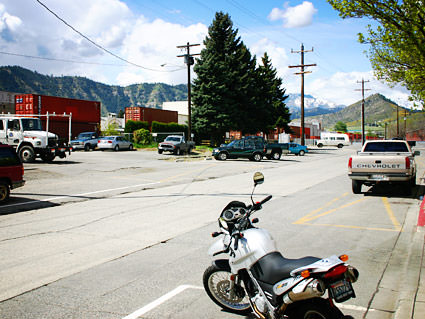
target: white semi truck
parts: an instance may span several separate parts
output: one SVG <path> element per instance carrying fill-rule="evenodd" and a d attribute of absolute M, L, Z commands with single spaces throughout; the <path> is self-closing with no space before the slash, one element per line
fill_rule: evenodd
<path fill-rule="evenodd" d="M 56 156 L 62 158 L 66 157 L 66 153 L 70 154 L 71 150 L 68 137 L 68 142 L 60 142 L 57 135 L 50 132 L 48 132 L 49 114 L 47 114 L 46 125 L 46 130 L 43 130 L 41 121 L 38 115 L 31 115 L 27 116 L 10 114 L 0 114 L 0 143 L 10 145 L 14 147 L 22 162 L 26 163 L 33 162 L 37 156 L 46 162 L 53 161 Z M 69 129 L 71 126 L 71 117 L 68 115 L 60 115 L 69 117 Z"/>

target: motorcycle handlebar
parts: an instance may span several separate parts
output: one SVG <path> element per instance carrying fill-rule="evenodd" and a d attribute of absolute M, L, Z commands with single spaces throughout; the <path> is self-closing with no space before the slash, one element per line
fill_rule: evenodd
<path fill-rule="evenodd" d="M 261 205 L 265 203 L 271 199 L 272 197 L 272 195 L 270 195 L 268 196 L 260 202 Z"/>

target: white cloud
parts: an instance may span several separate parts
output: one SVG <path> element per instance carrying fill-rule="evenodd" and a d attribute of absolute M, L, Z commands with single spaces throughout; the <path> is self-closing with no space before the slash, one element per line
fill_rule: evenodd
<path fill-rule="evenodd" d="M 6 32 L 6 33 L 19 31 L 18 30 L 18 28 L 22 25 L 22 21 L 19 17 L 12 15 L 7 12 L 5 7 L 4 5 L 0 3 L 0 32 L 2 33 Z M 3 33 L 3 37 L 4 39 L 4 35 Z M 5 40 L 9 40 L 11 39 L 7 39 Z"/>
<path fill-rule="evenodd" d="M 125 40 L 123 54 L 131 61 L 151 69 L 159 70 L 161 72 L 154 72 L 146 70 L 131 68 L 131 76 L 128 69 L 122 72 L 117 76 L 118 83 L 122 85 L 133 83 L 135 79 L 139 79 L 139 82 L 163 82 L 175 84 L 187 82 L 187 73 L 183 58 L 176 55 L 186 54 L 186 51 L 180 51 L 177 46 L 184 45 L 188 42 L 191 44 L 201 44 L 207 33 L 207 27 L 202 24 L 195 24 L 186 27 L 178 24 L 169 23 L 159 19 L 152 22 L 141 16 L 134 25 L 130 33 Z M 200 53 L 202 46 L 195 46 L 190 49 L 192 53 Z M 179 70 L 172 72 L 166 71 Z M 163 68 L 160 66 L 166 64 Z"/>
<path fill-rule="evenodd" d="M 268 17 L 271 21 L 283 20 L 283 26 L 286 28 L 297 28 L 306 26 L 311 24 L 313 19 L 313 15 L 318 11 L 311 2 L 307 1 L 303 1 L 303 3 L 299 5 L 293 7 L 289 7 L 288 3 L 284 3 L 284 9 L 274 8 L 272 10 Z"/>
<path fill-rule="evenodd" d="M 256 55 L 258 63 L 261 63 L 261 59 L 266 51 L 270 59 L 273 66 L 277 71 L 277 75 L 282 78 L 290 73 L 288 66 L 289 60 L 285 48 L 279 47 L 277 43 L 274 42 L 267 38 L 264 38 L 249 47 L 251 53 Z"/>
<path fill-rule="evenodd" d="M 372 71 L 368 72 L 350 72 L 348 73 L 338 72 L 327 78 L 320 78 L 309 82 L 306 88 L 309 94 L 313 95 L 314 97 L 324 99 L 333 102 L 338 105 L 350 105 L 362 99 L 361 91 L 356 91 L 361 89 L 361 80 L 370 81 L 365 83 L 365 89 L 370 89 L 364 93 L 366 98 L 372 94 L 379 93 L 383 95 L 401 106 L 412 107 L 412 103 L 408 101 L 409 93 L 406 89 L 400 86 L 390 87 L 386 84 L 381 82 L 375 78 Z"/>

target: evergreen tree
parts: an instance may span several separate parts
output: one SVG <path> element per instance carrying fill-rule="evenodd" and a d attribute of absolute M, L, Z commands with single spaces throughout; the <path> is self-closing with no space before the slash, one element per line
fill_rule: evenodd
<path fill-rule="evenodd" d="M 277 71 L 272 65 L 266 52 L 262 58 L 262 63 L 257 70 L 256 88 L 257 92 L 257 101 L 256 105 L 258 109 L 256 116 L 258 123 L 258 130 L 266 133 L 275 128 L 276 127 L 283 128 L 286 132 L 290 132 L 288 124 L 290 121 L 290 114 L 285 102 L 288 96 L 284 94 L 286 91 L 282 86 L 282 79 L 277 76 Z"/>
<path fill-rule="evenodd" d="M 245 132 L 252 131 L 254 100 L 252 90 L 255 84 L 253 74 L 255 70 L 255 61 L 246 47 L 237 35 L 237 30 L 233 30 L 233 24 L 228 14 L 217 12 L 214 20 L 209 29 L 207 37 L 204 41 L 205 49 L 203 49 L 194 69 L 197 75 L 193 87 L 193 113 L 192 121 L 193 127 L 199 137 L 210 138 L 213 145 L 217 145 L 223 142 L 225 133 L 233 128 Z"/>

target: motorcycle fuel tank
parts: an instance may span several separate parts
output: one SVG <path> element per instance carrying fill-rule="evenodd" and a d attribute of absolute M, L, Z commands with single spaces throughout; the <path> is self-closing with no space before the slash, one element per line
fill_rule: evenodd
<path fill-rule="evenodd" d="M 249 269 L 251 266 L 253 264 L 261 258 L 266 255 L 277 250 L 276 244 L 273 238 L 267 230 L 255 228 L 252 228 L 242 231 L 243 237 L 239 239 L 237 249 L 234 249 L 234 242 L 232 245 L 233 250 L 233 254 L 231 254 L 230 263 L 232 270 L 236 272 L 240 269 L 244 268 Z"/>

